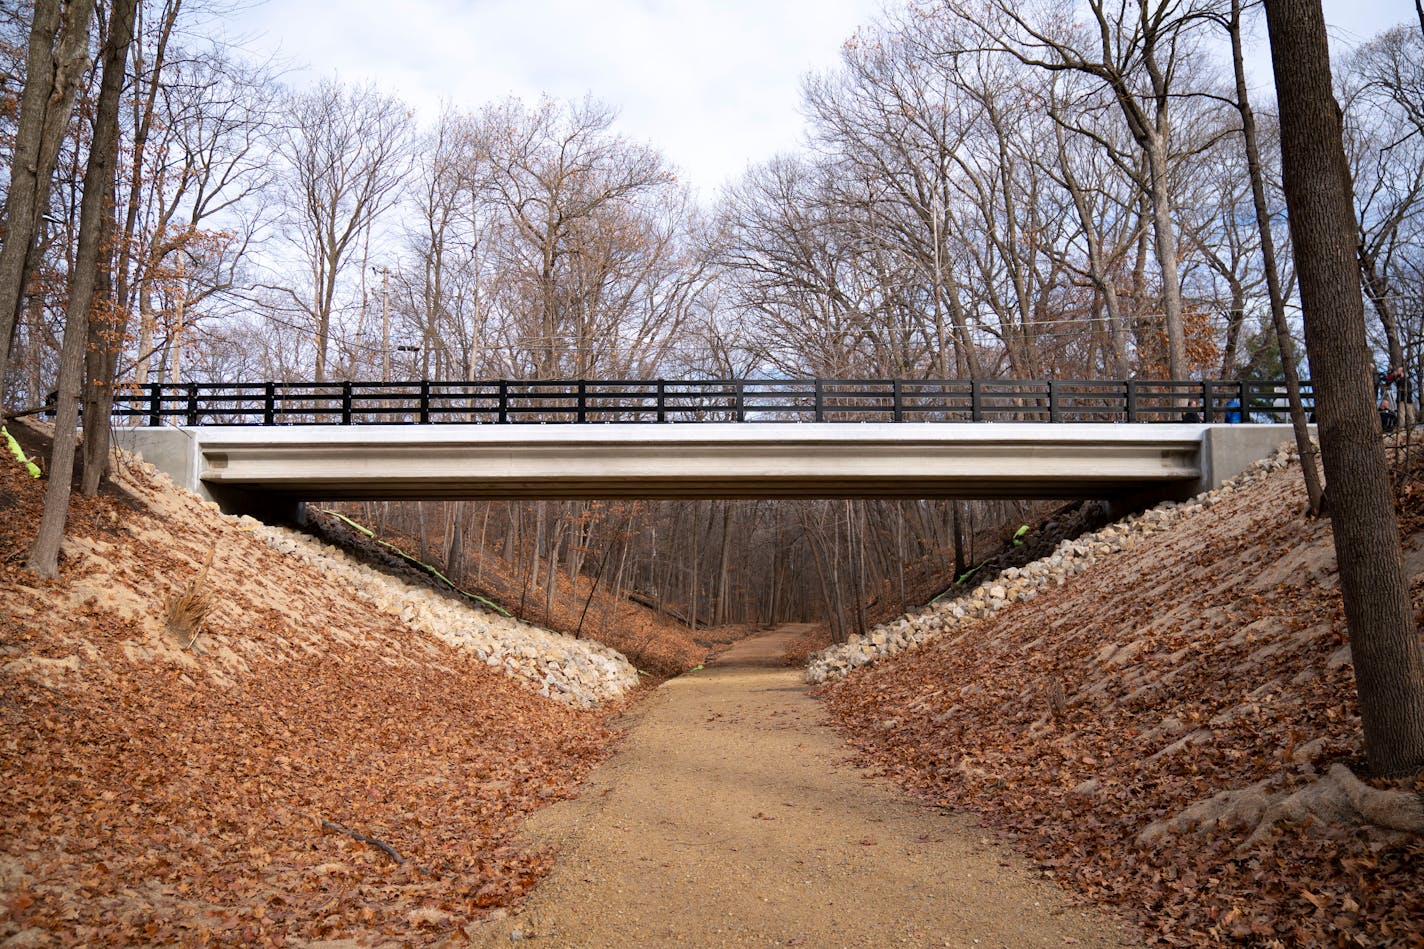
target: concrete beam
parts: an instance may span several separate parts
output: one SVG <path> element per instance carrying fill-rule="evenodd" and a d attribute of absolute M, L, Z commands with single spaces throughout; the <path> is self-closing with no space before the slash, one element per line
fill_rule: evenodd
<path fill-rule="evenodd" d="M 121 444 L 136 447 L 179 482 L 228 506 L 249 510 L 257 500 L 281 507 L 302 500 L 441 498 L 1118 498 L 1135 495 L 1185 496 L 1217 485 L 1290 436 L 1288 426 L 1158 424 L 936 423 L 712 423 L 676 424 L 217 427 L 127 430 Z"/>

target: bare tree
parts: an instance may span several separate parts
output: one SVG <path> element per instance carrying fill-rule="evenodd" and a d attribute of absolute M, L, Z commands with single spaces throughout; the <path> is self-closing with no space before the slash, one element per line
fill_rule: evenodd
<path fill-rule="evenodd" d="M 1377 775 L 1408 774 L 1424 769 L 1424 663 L 1402 562 L 1392 494 L 1372 398 L 1372 363 L 1366 342 L 1349 173 L 1342 142 L 1340 111 L 1332 91 L 1327 37 L 1319 0 L 1267 0 L 1266 9 L 1280 113 L 1285 188 L 1305 319 L 1306 340 L 1316 384 L 1319 426 L 1336 552 L 1369 765 Z"/>
<path fill-rule="evenodd" d="M 478 186 L 477 204 L 486 227 L 493 227 L 501 239 L 489 249 L 502 273 L 499 285 L 507 365 L 515 372 L 541 378 L 650 373 L 672 347 L 704 282 L 705 267 L 687 233 L 690 222 L 686 193 L 659 152 L 611 133 L 614 112 L 593 100 L 565 107 L 548 100 L 532 110 L 513 100 L 484 110 L 474 122 L 467 148 L 467 178 Z"/>
<path fill-rule="evenodd" d="M 119 100 L 125 77 L 125 63 L 133 32 L 137 0 L 113 0 L 101 55 L 102 76 L 85 176 L 78 249 L 71 277 L 61 358 L 53 446 L 40 525 L 26 564 L 31 571 L 46 578 L 58 576 L 58 558 L 71 490 L 80 389 L 88 323 L 101 276 L 108 274 L 104 239 L 112 232 L 111 202 L 117 153 Z"/>
<path fill-rule="evenodd" d="M 125 308 L 138 314 L 138 333 L 133 355 L 133 382 L 139 386 L 148 382 L 169 331 L 157 299 L 177 290 L 179 258 L 191 285 L 184 289 L 183 309 L 190 316 L 208 297 L 235 289 L 239 284 L 239 268 L 270 212 L 262 199 L 275 180 L 271 159 L 263 143 L 274 131 L 273 80 L 268 70 L 235 60 L 222 50 L 206 50 L 197 55 L 178 57 L 162 69 L 155 49 L 138 72 L 154 99 L 135 99 L 134 129 L 151 128 L 136 141 L 127 176 L 128 195 L 121 250 L 128 252 L 116 268 L 116 285 Z"/>
<path fill-rule="evenodd" d="M 140 317 L 134 383 L 146 384 L 157 324 L 152 303 L 162 282 L 183 297 L 179 308 L 190 325 L 204 299 L 232 288 L 239 266 L 265 209 L 251 199 L 271 181 L 270 162 L 259 156 L 257 144 L 270 127 L 264 98 L 272 91 L 266 70 L 236 63 L 220 48 L 189 54 L 173 45 L 175 31 L 181 29 L 182 0 L 166 0 L 156 23 L 147 28 L 140 17 L 130 60 L 136 86 L 131 97 L 113 273 L 113 304 L 90 327 L 83 412 L 86 423 L 82 492 L 92 497 L 108 467 L 110 422 L 121 357 L 135 309 Z"/>
<path fill-rule="evenodd" d="M 1281 281 L 1265 188 L 1265 181 L 1254 112 L 1249 99 L 1242 45 L 1242 0 L 1231 0 L 1230 13 L 1224 22 L 1231 40 L 1236 106 L 1239 111 L 1254 213 L 1259 236 L 1264 276 L 1267 285 L 1271 317 L 1286 385 L 1292 423 L 1311 515 L 1321 513 L 1324 491 L 1317 468 L 1315 447 L 1310 434 L 1300 389 L 1299 370 L 1285 310 L 1285 296 Z"/>
<path fill-rule="evenodd" d="M 31 24 L 25 77 L 5 205 L 5 241 L 0 247 L 0 396 L 9 362 L 11 341 L 28 280 L 34 265 L 33 250 L 40 222 L 47 210 L 51 179 L 62 140 L 69 126 L 76 91 L 86 67 L 90 26 L 95 0 L 36 0 Z"/>
<path fill-rule="evenodd" d="M 404 105 L 371 87 L 347 87 L 328 80 L 312 91 L 290 97 L 288 125 L 277 146 L 287 165 L 292 228 L 310 277 L 309 293 L 285 290 L 310 319 L 315 341 L 315 380 L 324 382 L 328 367 L 328 350 L 338 290 L 345 269 L 373 223 L 395 201 L 408 166 L 408 141 L 411 127 L 410 114 Z"/>
<path fill-rule="evenodd" d="M 477 186 L 467 178 L 463 141 L 467 131 L 465 119 L 448 109 L 438 119 L 434 131 L 422 138 L 414 181 L 413 203 L 419 217 L 408 238 L 417 265 L 403 282 L 408 286 L 414 335 L 420 341 L 421 377 L 426 378 L 449 376 L 473 378 L 479 350 L 481 237 L 473 193 Z M 382 329 L 382 378 L 388 376 L 391 345 L 388 332 Z M 388 306 L 387 271 L 382 270 L 383 318 Z M 452 351 L 459 345 L 464 352 Z"/>
<path fill-rule="evenodd" d="M 855 260 L 861 241 L 856 229 L 840 226 L 841 216 L 834 205 L 830 170 L 800 158 L 778 158 L 751 173 L 726 195 L 721 214 L 729 238 L 721 245 L 721 260 L 732 286 L 732 305 L 746 315 L 743 340 L 760 364 L 788 373 L 807 373 L 832 377 L 863 370 L 861 363 L 867 320 L 862 317 Z"/>
<path fill-rule="evenodd" d="M 1131 372 L 1129 329 L 1133 310 L 1118 291 L 1126 260 L 1141 236 L 1141 224 L 1132 207 L 1137 192 L 1129 177 L 1122 174 L 1116 149 L 1082 148 L 1083 139 L 1071 133 L 1067 119 L 1055 121 L 1054 150 L 1043 155 L 1039 163 L 1043 173 L 1056 179 L 1068 194 L 1077 218 L 1081 244 L 1081 262 L 1075 263 L 1066 252 L 1064 265 L 1086 277 L 1095 292 L 1095 308 L 1102 312 L 1092 323 L 1101 326 L 1102 369 L 1113 378 L 1130 378 Z M 1061 101 L 1060 83 L 1054 82 L 1045 100 L 1051 114 L 1064 115 L 1069 105 Z"/>
<path fill-rule="evenodd" d="M 1038 17 L 1008 0 L 990 0 L 994 14 L 970 19 L 980 27 L 988 43 L 1025 63 L 1048 70 L 1076 72 L 1096 79 L 1108 89 L 1145 161 L 1144 190 L 1149 201 L 1156 259 L 1161 273 L 1163 317 L 1167 339 L 1168 375 L 1185 379 L 1188 367 L 1179 268 L 1178 236 L 1172 208 L 1173 120 L 1174 104 L 1182 94 L 1177 82 L 1182 60 L 1188 54 L 1189 32 L 1201 19 L 1211 0 L 1138 0 L 1114 4 L 1099 0 L 1087 0 L 1088 22 L 1074 21 L 1062 11 L 1038 10 Z"/>
<path fill-rule="evenodd" d="M 1403 26 L 1391 29 L 1364 46 L 1347 62 L 1342 83 L 1345 99 L 1346 141 L 1351 167 L 1358 221 L 1358 255 L 1365 291 L 1382 330 L 1386 355 L 1391 367 L 1403 367 L 1406 361 L 1399 321 L 1395 266 L 1398 256 L 1424 238 L 1424 37 Z M 1398 395 L 1402 401 L 1410 396 L 1401 377 Z"/>

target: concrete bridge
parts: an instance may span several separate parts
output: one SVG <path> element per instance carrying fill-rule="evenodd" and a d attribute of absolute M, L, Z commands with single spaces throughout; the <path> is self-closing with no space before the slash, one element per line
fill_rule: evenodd
<path fill-rule="evenodd" d="M 117 432 L 119 445 L 139 452 L 181 485 L 217 501 L 229 510 L 289 517 L 298 502 L 321 500 L 456 498 L 1098 498 L 1123 500 L 1189 496 L 1218 485 L 1292 437 L 1289 425 L 1269 424 L 970 422 L 833 423 L 829 422 L 712 422 L 688 425 L 627 423 L 523 425 L 349 425 L 146 427 Z"/>

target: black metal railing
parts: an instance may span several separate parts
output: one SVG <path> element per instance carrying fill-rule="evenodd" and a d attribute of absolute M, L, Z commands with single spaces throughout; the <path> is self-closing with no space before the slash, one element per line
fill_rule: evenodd
<path fill-rule="evenodd" d="M 670 423 L 774 421 L 1095 422 L 1288 422 L 1286 391 L 1284 382 L 1136 380 L 942 380 L 750 379 L 746 380 L 613 380 L 448 382 L 444 381 L 295 383 L 289 382 L 153 384 L 121 390 L 116 396 L 114 415 L 152 425 L 272 425 L 598 423 L 627 422 Z M 1313 391 L 1309 382 L 1301 384 L 1308 411 L 1313 407 Z"/>

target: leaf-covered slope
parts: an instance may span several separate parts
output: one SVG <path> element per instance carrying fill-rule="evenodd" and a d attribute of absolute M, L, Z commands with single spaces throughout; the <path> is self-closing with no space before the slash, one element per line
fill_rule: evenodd
<path fill-rule="evenodd" d="M 1419 943 L 1424 914 L 1424 839 L 1354 824 L 1329 827 L 1279 823 L 1238 852 L 1262 815 L 1234 811 L 1199 834 L 1190 822 L 1172 824 L 1160 838 L 1143 830 L 1223 791 L 1254 786 L 1273 801 L 1316 782 L 1334 762 L 1359 757 L 1359 726 L 1328 525 L 1303 519 L 1299 472 L 1293 465 L 1221 494 L 1202 512 L 1103 561 L 1061 585 L 852 675 L 824 691 L 833 715 L 852 737 L 863 759 L 938 803 L 975 810 L 1016 835 L 1052 877 L 1138 917 L 1148 932 L 1165 944 L 1209 943 L 1223 938 L 1310 945 L 1327 938 L 1393 945 Z M 1416 602 L 1424 598 L 1418 535 L 1408 542 Z"/>
<path fill-rule="evenodd" d="M 603 715 L 559 705 L 356 598 L 349 587 L 269 548 L 250 531 L 140 469 L 128 470 L 130 493 L 77 501 L 58 582 L 38 582 L 20 569 L 35 526 L 42 486 L 9 463 L 0 468 L 0 773 L 0 939 L 94 945 L 199 943 L 260 944 L 346 936 L 411 943 L 447 934 L 524 891 L 547 868 L 547 856 L 519 852 L 510 839 L 521 816 L 570 790 L 610 744 Z M 216 544 L 208 582 L 215 606 L 190 651 L 163 624 L 165 601 L 193 579 Z"/>

